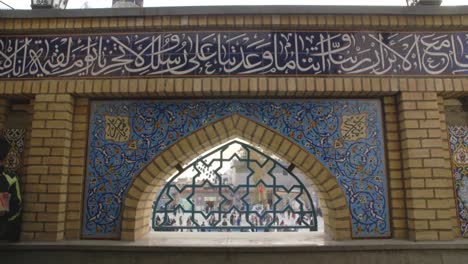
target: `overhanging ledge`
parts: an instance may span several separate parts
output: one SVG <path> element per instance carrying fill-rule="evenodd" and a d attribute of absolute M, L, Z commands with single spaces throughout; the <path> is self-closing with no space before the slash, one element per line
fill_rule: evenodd
<path fill-rule="evenodd" d="M 468 240 L 462 239 L 444 242 L 440 241 L 414 242 L 406 240 L 382 239 L 335 241 L 326 239 L 322 232 L 309 232 L 287 233 L 282 232 L 266 233 L 208 233 L 152 232 L 140 240 L 134 242 L 105 240 L 92 240 L 48 242 L 25 242 L 9 244 L 0 244 L 0 252 L 29 251 L 87 251 L 92 252 L 96 251 L 119 252 L 233 252 L 245 253 L 252 252 L 260 253 L 265 252 L 317 252 L 358 251 L 383 251 L 408 250 L 412 251 L 437 250 L 461 250 L 466 251 L 468 257 Z"/>
<path fill-rule="evenodd" d="M 468 243 L 463 241 L 415 243 L 401 240 L 380 240 L 360 241 L 352 240 L 331 245 L 289 246 L 229 246 L 217 245 L 215 241 L 210 242 L 212 246 L 161 246 L 143 245 L 137 246 L 133 243 L 114 241 L 76 241 L 41 243 L 23 243 L 4 246 L 0 244 L 0 253 L 5 263 L 68 264 L 94 263 L 105 264 L 152 263 L 170 263 L 174 264 L 207 263 L 248 264 L 253 263 L 286 264 L 301 264 L 311 260 L 315 263 L 348 264 L 354 263 L 367 264 L 423 263 L 440 264 L 465 264 L 468 257 Z"/>
<path fill-rule="evenodd" d="M 451 7 L 429 6 L 407 7 L 403 6 L 300 6 L 284 5 L 282 6 L 208 6 L 186 7 L 161 7 L 139 8 L 115 8 L 93 9 L 71 9 L 67 10 L 47 9 L 25 10 L 4 10 L 0 11 L 0 18 L 66 18 L 101 17 L 125 17 L 160 16 L 183 15 L 290 15 L 294 14 L 323 15 L 459 15 L 468 14 L 468 6 L 453 6 Z"/>

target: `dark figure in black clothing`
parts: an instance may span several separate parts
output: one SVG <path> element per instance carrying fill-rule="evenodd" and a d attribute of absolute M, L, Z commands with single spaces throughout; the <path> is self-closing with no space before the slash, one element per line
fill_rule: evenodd
<path fill-rule="evenodd" d="M 22 203 L 19 180 L 17 175 L 12 173 L 7 173 L 4 169 L 5 160 L 10 149 L 10 144 L 2 137 L 0 137 L 0 195 L 9 194 L 9 211 L 0 211 L 0 240 L 7 240 L 11 242 L 15 242 L 19 240 L 20 230 Z"/>

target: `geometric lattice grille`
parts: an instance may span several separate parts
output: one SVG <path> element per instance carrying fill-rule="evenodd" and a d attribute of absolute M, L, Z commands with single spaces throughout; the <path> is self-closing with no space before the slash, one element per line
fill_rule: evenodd
<path fill-rule="evenodd" d="M 261 150 L 239 141 L 234 140 L 206 154 L 184 168 L 176 175 L 168 181 L 159 194 L 153 206 L 153 230 L 158 231 L 194 230 L 199 231 L 274 231 L 291 231 L 302 229 L 317 230 L 317 219 L 314 205 L 309 192 L 300 179 L 277 160 L 264 154 Z"/>
<path fill-rule="evenodd" d="M 4 168 L 7 172 L 16 173 L 21 173 L 22 163 L 22 158 L 24 151 L 24 145 L 25 141 L 26 129 L 6 128 L 8 129 L 1 129 L 0 132 L 3 137 L 9 142 L 11 148 L 5 160 L 4 164 Z"/>

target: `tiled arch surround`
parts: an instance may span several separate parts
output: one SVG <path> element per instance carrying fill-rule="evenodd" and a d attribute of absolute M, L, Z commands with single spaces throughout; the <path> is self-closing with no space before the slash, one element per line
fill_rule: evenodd
<path fill-rule="evenodd" d="M 83 237 L 88 238 L 118 238 L 120 233 L 121 211 L 127 198 L 127 191 L 132 181 L 136 177 L 137 189 L 144 190 L 155 186 L 147 181 L 150 187 L 145 187 L 137 176 L 146 165 L 155 157 L 162 154 L 168 147 L 201 128 L 209 134 L 200 137 L 202 145 L 218 134 L 220 129 L 219 124 L 203 129 L 207 125 L 234 114 L 244 116 L 241 120 L 259 124 L 267 128 L 271 135 L 279 134 L 304 150 L 301 157 L 313 155 L 324 166 L 323 170 L 329 170 L 335 177 L 346 198 L 351 217 L 352 234 L 345 237 L 389 237 L 390 233 L 388 206 L 387 180 L 385 162 L 381 109 L 379 100 L 215 100 L 201 101 L 96 101 L 91 104 L 90 130 L 83 225 Z M 165 165 L 176 166 L 179 155 L 171 155 L 166 153 L 163 157 L 162 163 L 157 165 L 158 171 L 167 171 Z M 349 225 L 347 221 L 342 222 L 332 220 L 330 225 L 334 229 Z M 315 183 L 329 191 L 329 181 Z M 130 199 L 127 205 L 133 205 L 143 202 L 138 199 L 134 200 Z M 280 147 L 283 152 L 289 151 L 289 144 Z M 248 128 L 250 133 L 254 133 L 255 125 Z M 278 139 L 272 139 L 270 144 L 278 144 Z M 296 155 L 302 152 L 297 150 L 289 155 Z M 155 194 L 147 193 L 151 200 Z M 197 148 L 197 144 L 192 144 L 191 148 Z M 169 174 L 157 178 L 168 178 Z M 318 177 L 316 173 L 309 177 Z M 333 192 L 327 195 L 336 196 Z"/>

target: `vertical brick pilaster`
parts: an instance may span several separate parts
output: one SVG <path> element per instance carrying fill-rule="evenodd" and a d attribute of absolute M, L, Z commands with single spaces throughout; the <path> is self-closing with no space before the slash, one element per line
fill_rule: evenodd
<path fill-rule="evenodd" d="M 402 165 L 400 149 L 401 150 L 400 141 L 397 106 L 396 102 L 396 98 L 392 96 L 384 97 L 384 103 L 383 108 L 385 123 L 385 134 L 388 165 L 388 182 L 390 197 L 390 202 L 392 225 L 392 238 L 405 239 L 408 237 L 406 208 L 405 201 L 404 182 L 402 174 Z"/>
<path fill-rule="evenodd" d="M 88 98 L 77 98 L 75 104 L 71 150 L 68 187 L 68 194 L 66 214 L 65 235 L 66 239 L 79 239 L 81 230 L 81 210 L 83 201 L 82 197 L 83 185 L 85 174 L 87 137 L 88 131 L 88 106 L 89 102 Z"/>
<path fill-rule="evenodd" d="M 9 104 L 8 100 L 4 98 L 0 98 L 0 129 L 6 128 L 5 127 L 7 119 L 7 117 L 9 109 Z"/>
<path fill-rule="evenodd" d="M 452 230 L 452 221 L 453 194 L 450 165 L 445 158 L 441 133 L 441 122 L 437 94 L 430 92 L 426 93 L 404 92 L 399 96 L 399 116 L 401 143 L 407 214 L 408 232 L 410 240 L 452 240 L 454 236 Z"/>
<path fill-rule="evenodd" d="M 440 96 L 438 98 L 438 105 L 440 114 L 441 128 L 442 151 L 447 164 L 451 165 L 451 159 L 449 145 L 449 139 L 447 127 L 446 115 L 444 103 L 444 98 Z M 457 238 L 461 236 L 459 224 L 458 219 L 458 215 L 456 207 L 455 196 L 455 192 L 454 190 L 453 195 L 454 202 L 451 204 L 454 205 L 450 209 L 452 217 L 452 228 L 454 236 Z M 455 180 L 451 176 L 452 184 L 453 188 L 455 188 L 453 180 Z"/>
<path fill-rule="evenodd" d="M 26 168 L 25 181 L 24 210 L 25 218 L 22 225 L 23 238 L 38 240 L 60 240 L 64 238 L 65 215 L 67 192 L 73 114 L 74 98 L 69 94 L 39 94 L 35 97 L 31 133 L 31 139 Z"/>

